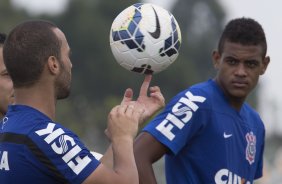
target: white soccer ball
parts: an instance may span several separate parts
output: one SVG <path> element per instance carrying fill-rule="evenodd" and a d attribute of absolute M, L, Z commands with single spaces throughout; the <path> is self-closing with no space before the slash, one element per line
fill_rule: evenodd
<path fill-rule="evenodd" d="M 117 62 L 123 67 L 128 70 L 142 74 L 155 74 L 165 69 L 177 59 L 181 42 L 181 34 L 179 26 L 176 20 L 172 14 L 163 8 L 149 3 L 137 3 L 123 10 L 115 19 L 112 24 L 110 35 L 110 44 L 112 52 Z"/>

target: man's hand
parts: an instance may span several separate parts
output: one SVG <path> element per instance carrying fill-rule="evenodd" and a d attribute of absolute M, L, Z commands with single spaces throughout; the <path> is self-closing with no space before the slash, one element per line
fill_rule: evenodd
<path fill-rule="evenodd" d="M 123 100 L 122 100 L 121 104 L 130 104 L 134 103 L 134 106 L 142 106 L 145 110 L 141 117 L 141 118 L 139 122 L 141 124 L 143 123 L 156 113 L 159 110 L 165 106 L 165 100 L 158 86 L 150 87 L 149 87 L 152 77 L 152 75 L 146 75 L 144 80 L 140 89 L 139 96 L 136 101 L 132 101 L 133 95 L 133 90 L 129 88 L 125 91 Z M 149 95 L 148 97 L 147 93 L 149 88 Z"/>
<path fill-rule="evenodd" d="M 108 127 L 106 131 L 106 134 L 108 137 L 112 142 L 118 139 L 128 138 L 132 141 L 134 139 L 137 133 L 138 129 L 138 123 L 144 111 L 144 110 L 145 109 L 140 106 L 135 106 L 131 104 L 124 104 L 116 106 L 112 109 L 108 116 Z"/>

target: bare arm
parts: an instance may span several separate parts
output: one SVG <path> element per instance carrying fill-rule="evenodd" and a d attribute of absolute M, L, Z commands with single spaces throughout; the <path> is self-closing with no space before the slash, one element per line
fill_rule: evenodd
<path fill-rule="evenodd" d="M 103 163 L 105 165 L 110 168 L 113 168 L 113 155 L 112 144 L 110 144 L 105 153 L 104 153 L 102 158 L 100 159 L 101 163 Z"/>
<path fill-rule="evenodd" d="M 121 103 L 121 107 L 125 106 L 127 107 L 134 106 L 134 111 L 133 109 L 130 111 L 134 112 L 139 110 L 143 110 L 142 113 L 135 113 L 138 118 L 130 121 L 133 122 L 138 120 L 135 135 L 126 137 L 127 133 L 123 130 L 129 125 L 123 124 L 126 119 L 121 120 L 115 124 L 118 128 L 117 127 L 110 129 L 109 124 L 105 134 L 111 139 L 111 144 L 106 152 L 102 158 L 100 166 L 87 178 L 84 184 L 97 183 L 116 183 L 114 184 L 122 183 L 124 184 L 129 183 L 131 184 L 138 183 L 138 173 L 134 155 L 133 150 L 133 140 L 136 134 L 138 127 L 138 123 L 141 124 L 155 113 L 164 106 L 164 98 L 158 86 L 148 88 L 152 77 L 151 75 L 146 75 L 144 81 L 140 89 L 139 96 L 136 101 L 132 101 L 133 92 L 130 88 L 125 91 L 124 97 Z M 119 119 L 122 114 L 117 113 L 124 110 L 111 110 L 114 111 L 110 113 L 113 117 Z M 114 138 L 112 133 L 119 134 L 118 138 Z M 150 94 L 148 97 L 147 93 L 149 89 Z M 127 114 L 127 109 L 124 113 Z M 130 116 L 126 117 L 130 119 Z"/>
<path fill-rule="evenodd" d="M 151 75 L 146 75 L 140 89 L 139 94 L 139 95 L 136 101 L 132 101 L 133 93 L 132 89 L 127 89 L 124 94 L 123 100 L 122 100 L 121 104 L 132 104 L 141 108 L 143 107 L 145 110 L 141 117 L 139 124 L 143 123 L 151 117 L 159 110 L 164 107 L 165 103 L 165 100 L 163 96 L 159 87 L 157 86 L 150 87 L 149 88 L 152 77 Z M 112 147 L 111 144 L 103 156 L 100 161 L 104 164 L 110 168 L 113 168 L 113 156 Z M 149 97 L 148 94 L 148 90 L 149 92 Z"/>
<path fill-rule="evenodd" d="M 152 164 L 160 159 L 168 150 L 164 145 L 159 142 L 151 135 L 149 133 L 143 132 L 136 139 L 134 143 L 134 153 L 139 175 L 139 183 L 142 184 L 157 184 Z"/>
<path fill-rule="evenodd" d="M 107 167 L 102 162 L 82 184 L 97 184 L 95 183 L 104 184 L 108 184 L 112 183 L 119 184 L 138 184 L 138 174 L 134 156 L 133 151 L 133 141 L 137 133 L 138 128 L 138 124 L 140 120 L 141 116 L 144 111 L 144 109 L 130 105 L 119 105 L 112 109 L 109 115 L 108 120 L 107 136 L 111 141 L 112 145 L 113 157 L 113 168 Z"/>
<path fill-rule="evenodd" d="M 136 166 L 134 157 L 131 155 L 133 155 L 132 144 L 133 140 L 127 139 L 119 139 L 121 140 L 114 141 L 113 145 L 114 163 L 114 167 L 110 168 L 102 163 L 98 166 L 98 168 L 82 183 L 85 184 L 138 184 L 138 174 Z"/>

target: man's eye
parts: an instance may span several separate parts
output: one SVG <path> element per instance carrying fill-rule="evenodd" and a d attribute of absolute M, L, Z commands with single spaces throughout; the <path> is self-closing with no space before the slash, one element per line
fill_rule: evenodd
<path fill-rule="evenodd" d="M 233 59 L 229 59 L 228 58 L 227 63 L 231 65 L 235 65 L 237 62 L 237 61 Z"/>
<path fill-rule="evenodd" d="M 258 66 L 258 62 L 254 61 L 250 61 L 245 64 L 250 68 L 256 68 L 254 67 Z"/>

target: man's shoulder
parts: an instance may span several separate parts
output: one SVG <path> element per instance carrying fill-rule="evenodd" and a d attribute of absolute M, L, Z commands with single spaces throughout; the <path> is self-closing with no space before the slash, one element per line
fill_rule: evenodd
<path fill-rule="evenodd" d="M 186 106 L 195 110 L 197 109 L 206 110 L 211 108 L 211 100 L 210 96 L 212 95 L 211 92 L 210 82 L 208 81 L 206 82 L 204 82 L 196 84 L 180 92 L 172 98 L 169 102 L 166 107 L 168 109 L 173 108 L 179 105 L 181 106 L 182 105 Z"/>
<path fill-rule="evenodd" d="M 247 103 L 244 103 L 243 107 L 245 112 L 251 117 L 254 118 L 262 120 L 261 119 L 259 113 L 252 107 Z"/>
<path fill-rule="evenodd" d="M 28 135 L 39 126 L 46 126 L 44 125 L 49 123 L 47 122 L 52 122 L 52 120 L 45 115 L 39 111 L 30 107 L 24 106 L 13 106 L 8 112 L 6 116 L 7 121 L 4 128 L 6 132 L 12 132 L 23 135 Z"/>
<path fill-rule="evenodd" d="M 245 102 L 243 106 L 244 110 L 245 117 L 249 123 L 250 122 L 251 122 L 251 126 L 254 126 L 258 128 L 263 130 L 265 129 L 264 124 L 259 114 L 256 110 L 246 103 Z"/>
<path fill-rule="evenodd" d="M 205 94 L 210 94 L 213 90 L 212 91 L 213 87 L 213 83 L 215 83 L 211 80 L 207 80 L 209 81 L 205 81 L 203 82 L 197 83 L 193 85 L 189 88 L 188 88 L 189 90 Z"/>
<path fill-rule="evenodd" d="M 199 95 L 205 96 L 209 95 L 212 91 L 211 88 L 212 90 L 212 83 L 209 79 L 208 81 L 197 83 L 193 85 L 192 85 L 185 89 L 179 92 L 176 96 L 180 96 L 184 95 L 189 91 L 194 94 Z"/>

